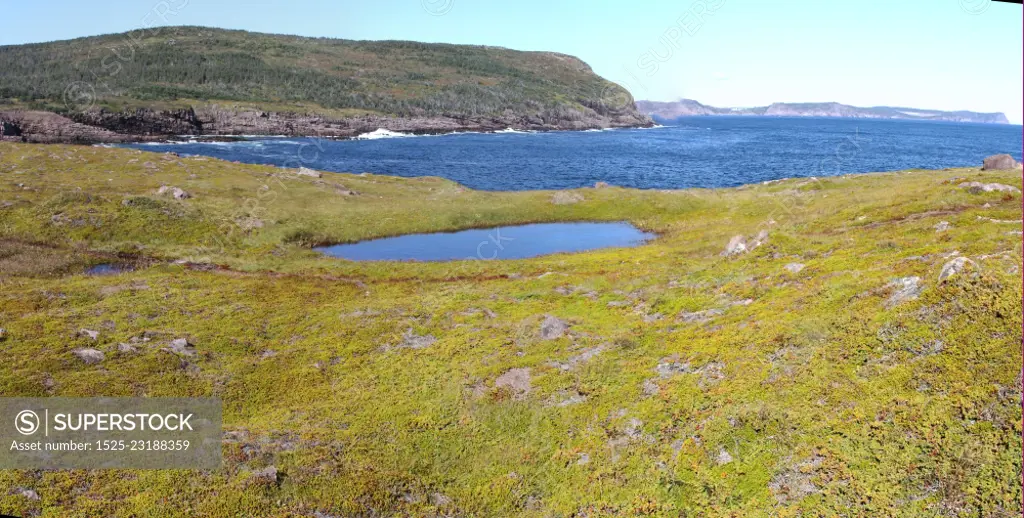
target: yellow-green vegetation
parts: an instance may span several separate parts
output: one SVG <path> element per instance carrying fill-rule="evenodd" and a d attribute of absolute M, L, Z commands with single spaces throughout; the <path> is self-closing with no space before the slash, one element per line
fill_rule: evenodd
<path fill-rule="evenodd" d="M 1015 516 L 1021 513 L 1021 197 L 1015 192 L 967 192 L 958 179 L 1021 186 L 1020 172 L 968 169 L 870 174 L 814 180 L 795 179 L 725 190 L 644 191 L 610 188 L 574 190 L 584 201 L 554 205 L 551 192 L 479 193 L 442 179 L 339 174 L 310 177 L 289 170 L 119 149 L 1 144 L 0 153 L 0 358 L 0 392 L 5 396 L 216 396 L 224 399 L 226 437 L 223 468 L 213 471 L 0 471 L 0 513 L 66 516 Z M 626 219 L 661 236 L 646 246 L 521 260 L 438 263 L 356 263 L 321 257 L 309 245 L 407 233 L 528 222 Z M 746 254 L 721 255 L 731 237 L 765 232 L 768 239 Z M 87 265 L 111 262 L 132 263 L 136 270 L 109 276 L 85 275 Z M 187 338 L 198 354 L 183 359 L 161 349 L 174 338 Z M 88 366 L 71 353 L 85 346 L 105 352 L 104 361 Z M 943 266 L 957 257 L 969 258 L 961 272 L 939 281 Z M 191 198 L 155 194 L 160 186 L 179 187 Z M 75 333 L 84 328 L 100 332 L 96 341 Z"/>

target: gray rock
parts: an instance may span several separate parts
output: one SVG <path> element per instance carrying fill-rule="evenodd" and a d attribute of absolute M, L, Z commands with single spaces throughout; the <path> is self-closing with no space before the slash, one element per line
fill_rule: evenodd
<path fill-rule="evenodd" d="M 748 249 L 745 237 L 741 235 L 736 235 L 728 243 L 725 250 L 722 255 L 727 256 L 731 256 L 741 254 L 748 251 Z"/>
<path fill-rule="evenodd" d="M 403 336 L 403 340 L 399 347 L 414 349 L 423 349 L 433 344 L 438 340 L 432 335 L 427 335 L 423 336 L 414 334 L 410 328 Z"/>
<path fill-rule="evenodd" d="M 495 381 L 495 387 L 508 389 L 513 393 L 516 398 L 521 398 L 530 393 L 531 387 L 530 368 L 515 368 L 509 370 L 500 376 Z"/>
<path fill-rule="evenodd" d="M 540 329 L 540 335 L 543 340 L 553 340 L 563 337 L 569 328 L 568 323 L 551 315 L 547 315 L 541 324 Z"/>
<path fill-rule="evenodd" d="M 909 277 L 894 279 L 888 286 L 895 289 L 886 303 L 886 307 L 891 307 L 903 302 L 913 300 L 918 298 L 923 288 L 920 284 L 920 277 Z"/>
<path fill-rule="evenodd" d="M 734 460 L 730 453 L 723 448 L 721 448 L 718 453 L 716 457 L 716 463 L 721 466 L 721 465 L 725 465 L 730 463 Z"/>
<path fill-rule="evenodd" d="M 36 501 L 40 501 L 40 496 L 36 491 L 29 489 L 23 489 L 20 491 L 20 495 L 29 500 Z"/>
<path fill-rule="evenodd" d="M 120 353 L 129 354 L 137 352 L 137 348 L 133 345 L 129 343 L 118 343 L 118 350 Z"/>
<path fill-rule="evenodd" d="M 181 338 L 170 341 L 172 342 L 165 348 L 162 350 L 181 356 L 195 356 L 195 351 L 194 347 L 187 339 Z"/>
<path fill-rule="evenodd" d="M 1017 193 L 1021 192 L 1018 188 L 1003 184 L 995 183 L 987 183 L 975 182 L 960 183 L 959 187 L 966 189 L 973 194 L 978 194 L 984 192 L 1004 192 Z"/>
<path fill-rule="evenodd" d="M 790 263 L 785 265 L 785 269 L 794 274 L 798 273 L 804 269 L 805 265 L 801 263 Z"/>
<path fill-rule="evenodd" d="M 96 331 L 83 328 L 79 330 L 77 334 L 82 337 L 87 337 L 95 341 L 98 339 L 99 333 Z"/>
<path fill-rule="evenodd" d="M 187 192 L 177 187 L 169 186 L 161 186 L 157 191 L 157 195 L 165 196 L 168 195 L 172 196 L 174 199 L 181 200 L 191 198 L 191 195 Z"/>
<path fill-rule="evenodd" d="M 964 272 L 968 267 L 973 268 L 978 268 L 978 264 L 966 257 L 956 257 L 945 264 L 941 270 L 939 276 L 939 282 L 943 282 L 946 280 Z"/>
<path fill-rule="evenodd" d="M 715 308 L 696 312 L 684 312 L 679 315 L 680 320 L 685 323 L 705 323 L 720 315 L 724 314 L 724 310 Z"/>
<path fill-rule="evenodd" d="M 941 221 L 937 224 L 936 224 L 934 228 L 935 228 L 936 232 L 943 232 L 948 230 L 953 227 L 952 226 L 949 222 L 945 221 Z"/>
<path fill-rule="evenodd" d="M 987 157 L 983 161 L 983 170 L 1010 170 L 1019 168 L 1020 164 L 1009 154 L 1000 154 Z"/>
<path fill-rule="evenodd" d="M 551 201 L 553 204 L 560 205 L 565 205 L 578 203 L 584 201 L 585 199 L 581 194 L 573 192 L 559 191 L 552 196 Z"/>
<path fill-rule="evenodd" d="M 105 358 L 104 353 L 95 349 L 81 348 L 73 351 L 74 356 L 75 356 L 83 362 L 88 365 L 96 364 L 102 362 Z"/>
<path fill-rule="evenodd" d="M 302 176 L 307 176 L 317 178 L 321 178 L 323 174 L 318 171 L 304 167 L 300 167 L 295 173 Z"/>
<path fill-rule="evenodd" d="M 279 475 L 277 468 L 272 465 L 261 470 L 257 470 L 252 472 L 250 480 L 254 482 L 271 485 L 276 485 L 278 481 Z"/>

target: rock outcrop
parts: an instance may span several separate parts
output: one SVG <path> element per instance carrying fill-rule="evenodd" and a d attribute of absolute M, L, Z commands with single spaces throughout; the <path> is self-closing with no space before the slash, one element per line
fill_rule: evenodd
<path fill-rule="evenodd" d="M 1021 168 L 1021 164 L 1014 159 L 1010 154 L 1001 154 L 988 157 L 983 160 L 983 170 L 1009 170 Z"/>

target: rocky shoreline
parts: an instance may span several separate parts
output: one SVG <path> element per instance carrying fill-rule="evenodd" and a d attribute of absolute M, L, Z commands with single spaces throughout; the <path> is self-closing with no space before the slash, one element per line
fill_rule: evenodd
<path fill-rule="evenodd" d="M 335 118 L 313 113 L 272 112 L 253 110 L 235 110 L 213 107 L 208 108 L 161 111 L 146 109 L 118 112 L 97 109 L 65 115 L 42 111 L 18 110 L 0 111 L 0 140 L 41 143 L 99 144 L 165 140 L 180 135 L 204 137 L 274 136 L 279 135 L 298 137 L 351 138 L 380 129 L 411 134 L 438 134 L 469 131 L 490 132 L 509 129 L 531 131 L 576 130 L 654 126 L 652 119 L 630 109 L 577 112 L 570 116 L 508 114 L 497 117 L 458 117 L 452 116 L 406 117 L 370 116 Z"/>

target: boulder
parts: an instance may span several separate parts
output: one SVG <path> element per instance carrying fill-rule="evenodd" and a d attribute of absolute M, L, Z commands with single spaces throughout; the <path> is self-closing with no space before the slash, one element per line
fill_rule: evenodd
<path fill-rule="evenodd" d="M 304 167 L 300 167 L 295 173 L 302 176 L 307 176 L 317 178 L 321 178 L 323 174 L 318 171 Z"/>
<path fill-rule="evenodd" d="M 175 199 L 180 200 L 191 198 L 191 195 L 187 192 L 177 187 L 169 186 L 161 186 L 157 191 L 157 195 L 165 196 L 170 195 Z"/>
<path fill-rule="evenodd" d="M 943 282 L 950 278 L 951 278 L 964 272 L 969 268 L 976 268 L 978 267 L 977 263 L 966 257 L 956 257 L 945 264 L 941 270 L 939 276 L 939 282 Z"/>
<path fill-rule="evenodd" d="M 540 335 L 543 340 L 552 340 L 560 338 L 568 331 L 569 327 L 568 323 L 551 315 L 547 315 L 542 323 L 540 327 Z"/>
<path fill-rule="evenodd" d="M 83 362 L 89 365 L 100 363 L 105 359 L 104 352 L 94 349 L 81 348 L 83 349 L 77 349 L 73 351 L 74 356 L 75 356 Z"/>
<path fill-rule="evenodd" d="M 983 170 L 1012 170 L 1020 167 L 1020 165 L 1010 154 L 1000 154 L 987 157 L 983 161 Z"/>
<path fill-rule="evenodd" d="M 973 194 L 978 194 L 984 192 L 1001 192 L 1020 193 L 1019 189 L 1015 187 L 1003 184 L 995 183 L 968 182 L 959 184 L 959 187 L 966 189 Z"/>

